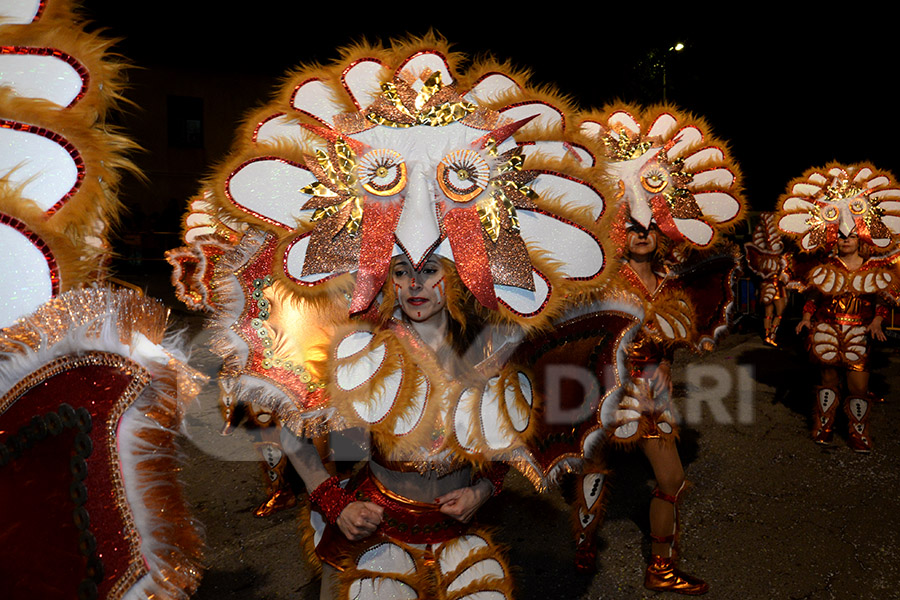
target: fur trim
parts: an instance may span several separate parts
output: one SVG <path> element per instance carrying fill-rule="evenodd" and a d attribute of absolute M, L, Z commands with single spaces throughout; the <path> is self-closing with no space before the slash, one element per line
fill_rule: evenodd
<path fill-rule="evenodd" d="M 201 528 L 190 515 L 177 478 L 181 460 L 176 443 L 184 408 L 199 391 L 203 377 L 188 367 L 175 339 L 163 340 L 167 310 L 159 304 L 129 290 L 90 288 L 63 294 L 14 326 L 2 330 L 0 342 L 3 352 L 0 368 L 0 398 L 15 400 L 23 391 L 21 383 L 46 366 L 70 357 L 96 352 L 114 355 L 128 361 L 151 381 L 124 411 L 113 428 L 99 428 L 97 435 L 114 435 L 117 464 L 111 465 L 118 476 L 116 493 L 121 500 L 117 505 L 123 519 L 134 530 L 123 532 L 140 559 L 129 568 L 140 576 L 119 590 L 128 597 L 156 595 L 161 598 L 183 600 L 197 588 L 201 571 Z"/>

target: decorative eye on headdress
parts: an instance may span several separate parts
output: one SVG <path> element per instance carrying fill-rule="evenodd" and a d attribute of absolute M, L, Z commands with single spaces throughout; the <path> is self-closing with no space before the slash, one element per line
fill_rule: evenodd
<path fill-rule="evenodd" d="M 401 155 L 393 150 L 381 148 L 367 152 L 359 161 L 358 172 L 359 180 L 366 191 L 377 196 L 391 196 L 397 194 L 407 185 L 407 172 L 406 165 Z"/>
<path fill-rule="evenodd" d="M 840 212 L 838 208 L 834 206 L 826 206 L 821 212 L 822 217 L 824 220 L 832 222 L 838 220 L 840 215 Z"/>
<path fill-rule="evenodd" d="M 448 154 L 437 166 L 437 177 L 440 188 L 449 199 L 461 203 L 467 202 L 477 197 L 486 189 L 490 176 L 490 167 L 483 157 L 476 151 L 471 149 L 461 149 Z"/>
<path fill-rule="evenodd" d="M 649 192 L 656 194 L 662 192 L 668 186 L 670 179 L 669 173 L 660 165 L 654 161 L 641 173 L 640 180 L 643 187 Z"/>
<path fill-rule="evenodd" d="M 858 197 L 849 202 L 849 209 L 853 215 L 861 215 L 865 213 L 868 209 L 868 202 L 864 198 Z"/>

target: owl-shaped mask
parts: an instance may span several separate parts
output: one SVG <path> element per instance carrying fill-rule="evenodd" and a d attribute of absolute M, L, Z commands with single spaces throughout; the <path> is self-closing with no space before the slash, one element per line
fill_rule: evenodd
<path fill-rule="evenodd" d="M 807 251 L 832 248 L 840 235 L 847 236 L 855 232 L 861 240 L 882 248 L 888 247 L 900 230 L 900 190 L 892 175 L 865 164 L 845 165 L 835 164 L 822 169 L 812 169 L 788 186 L 788 192 L 780 201 L 779 227 L 784 233 L 799 238 L 800 249 Z"/>
<path fill-rule="evenodd" d="M 300 294 L 323 292 L 355 273 L 350 312 L 366 310 L 386 280 L 390 258 L 403 253 L 417 266 L 433 253 L 455 260 L 462 282 L 485 308 L 497 309 L 514 320 L 534 318 L 581 281 L 596 283 L 605 269 L 605 254 L 594 224 L 603 212 L 604 200 L 590 179 L 595 153 L 566 134 L 566 102 L 552 103 L 493 64 L 477 67 L 465 74 L 456 73 L 451 54 L 438 41 L 433 48 L 368 48 L 328 69 L 300 73 L 291 80 L 281 96 L 287 103 L 262 110 L 248 129 L 252 142 L 237 154 L 221 184 L 220 204 L 234 216 L 285 238 L 275 274 L 285 276 Z"/>
<path fill-rule="evenodd" d="M 723 144 L 710 135 L 705 123 L 667 107 L 651 107 L 644 110 L 634 107 L 608 108 L 601 113 L 582 116 L 582 131 L 604 142 L 608 160 L 606 171 L 608 182 L 616 191 L 616 231 L 620 234 L 630 218 L 646 229 L 655 223 L 661 233 L 677 242 L 683 242 L 696 247 L 706 247 L 712 243 L 717 232 L 734 224 L 741 217 L 742 209 L 737 167 L 730 158 Z"/>

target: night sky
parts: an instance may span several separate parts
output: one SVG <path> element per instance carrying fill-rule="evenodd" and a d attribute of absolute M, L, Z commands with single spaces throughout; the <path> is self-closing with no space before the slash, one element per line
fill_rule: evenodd
<path fill-rule="evenodd" d="M 95 23 L 124 38 L 117 49 L 141 67 L 176 67 L 191 71 L 270 73 L 275 87 L 280 75 L 292 67 L 313 61 L 328 62 L 338 57 L 336 49 L 361 38 L 384 40 L 407 33 L 421 34 L 433 27 L 459 50 L 473 56 L 488 53 L 532 70 L 534 83 L 552 84 L 584 107 L 598 107 L 617 99 L 647 104 L 663 101 L 662 62 L 666 63 L 667 100 L 706 119 L 718 136 L 727 140 L 743 171 L 747 198 L 754 209 L 771 210 L 788 182 L 808 168 L 836 160 L 847 163 L 866 160 L 900 175 L 896 143 L 900 129 L 895 111 L 899 53 L 893 41 L 896 14 L 859 11 L 828 15 L 820 12 L 779 22 L 777 14 L 744 14 L 731 7 L 719 19 L 714 12 L 687 14 L 688 4 L 667 4 L 672 13 L 631 2 L 639 14 L 607 7 L 565 12 L 524 8 L 523 3 L 494 3 L 487 9 L 476 3 L 439 3 L 450 16 L 408 5 L 368 3 L 352 10 L 346 3 L 291 3 L 265 2 L 234 4 L 196 0 L 163 0 L 139 4 L 106 0 L 85 0 L 85 11 Z M 687 45 L 681 53 L 665 52 L 678 40 Z"/>

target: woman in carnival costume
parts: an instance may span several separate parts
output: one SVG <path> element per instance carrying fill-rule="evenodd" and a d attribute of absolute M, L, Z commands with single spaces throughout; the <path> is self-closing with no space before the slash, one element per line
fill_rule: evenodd
<path fill-rule="evenodd" d="M 787 267 L 788 263 L 782 236 L 777 226 L 777 218 L 774 212 L 761 213 L 757 226 L 753 229 L 752 240 L 744 245 L 747 264 L 750 270 L 760 278 L 759 300 L 764 308 L 764 319 L 763 336 L 765 343 L 776 347 L 776 337 L 787 302 L 787 285 L 791 276 Z"/>
<path fill-rule="evenodd" d="M 809 331 L 810 358 L 821 367 L 821 385 L 817 387 L 813 411 L 812 437 L 816 443 L 827 444 L 832 441 L 834 424 L 842 395 L 848 422 L 848 444 L 855 452 L 868 453 L 874 447 L 868 423 L 873 400 L 868 390 L 869 373 L 867 369 L 871 351 L 868 337 L 885 340 L 881 324 L 888 313 L 887 304 L 896 304 L 899 298 L 898 269 L 900 253 L 894 246 L 894 238 L 900 230 L 900 189 L 891 174 L 867 164 L 832 164 L 820 169 L 811 169 L 802 177 L 789 183 L 787 194 L 780 200 L 779 225 L 781 231 L 798 239 L 799 248 L 803 253 L 828 252 L 828 256 L 814 255 L 795 257 L 796 269 L 809 293 L 796 332 Z M 846 371 L 846 394 L 840 380 L 840 369 Z"/>
<path fill-rule="evenodd" d="M 718 245 L 717 234 L 734 226 L 743 214 L 738 170 L 723 143 L 712 136 L 704 122 L 664 105 L 643 109 L 617 106 L 583 118 L 582 130 L 602 141 L 607 149 L 606 181 L 617 201 L 610 233 L 620 258 L 617 271 L 599 294 L 605 310 L 629 310 L 640 316 L 641 326 L 625 351 L 626 378 L 615 394 L 609 394 L 599 406 L 597 416 L 607 430 L 607 441 L 615 447 L 640 448 L 648 458 L 658 484 L 650 503 L 651 558 L 643 583 L 648 589 L 700 596 L 708 590 L 708 584 L 677 569 L 676 543 L 679 535 L 677 507 L 687 484 L 677 448 L 678 430 L 672 399 L 671 365 L 674 350 L 681 346 L 698 352 L 710 350 L 723 330 L 731 297 L 731 275 L 735 265 L 734 250 Z M 576 506 L 576 554 L 582 567 L 593 568 L 597 529 L 604 509 L 596 473 L 603 473 L 601 448 L 585 454 L 589 464 L 581 478 Z"/>
<path fill-rule="evenodd" d="M 221 301 L 215 317 L 234 395 L 276 408 L 283 426 L 282 443 L 311 491 L 314 552 L 326 563 L 322 597 L 474 598 L 489 590 L 493 597 L 511 597 L 510 571 L 485 529 L 468 523 L 477 508 L 501 487 L 504 462 L 517 466 L 539 485 L 543 475 L 529 458 L 526 442 L 533 437 L 537 396 L 529 369 L 511 364 L 505 345 L 541 328 L 605 277 L 605 255 L 599 235 L 603 201 L 593 181 L 591 144 L 566 131 L 569 106 L 554 94 L 527 88 L 525 75 L 488 61 L 461 71 L 462 58 L 450 52 L 444 41 L 430 37 L 385 47 L 362 45 L 348 49 L 333 66 L 302 69 L 291 75 L 279 98 L 250 117 L 237 149 L 222 170 L 204 186 L 208 193 L 193 205 L 185 227 L 191 245 L 171 257 L 184 266 L 186 289 L 215 290 Z M 372 460 L 348 484 L 330 476 L 307 437 L 355 427 L 371 434 Z M 218 261 L 209 261 L 230 233 L 236 234 Z"/>

